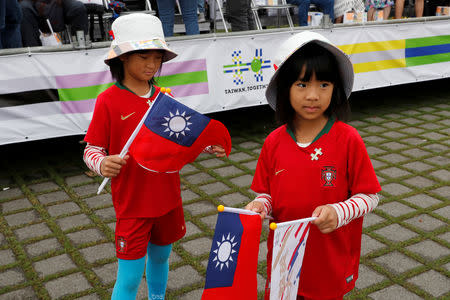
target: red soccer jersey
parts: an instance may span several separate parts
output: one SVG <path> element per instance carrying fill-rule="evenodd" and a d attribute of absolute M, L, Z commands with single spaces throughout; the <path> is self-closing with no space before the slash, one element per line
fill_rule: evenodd
<path fill-rule="evenodd" d="M 148 171 L 138 165 L 131 155 L 126 164 L 122 168 L 120 174 L 111 180 L 112 198 L 117 218 L 137 218 L 162 216 L 181 204 L 180 180 L 178 173 L 157 173 Z M 105 148 L 109 155 L 119 154 L 130 136 L 149 107 L 148 100 L 138 96 L 119 84 L 112 86 L 98 96 L 93 116 L 86 136 L 85 141 L 93 145 Z M 159 87 L 155 87 L 155 91 L 150 99 L 154 99 L 159 91 Z"/>
<path fill-rule="evenodd" d="M 336 121 L 328 132 L 305 148 L 301 148 L 289 134 L 285 125 L 273 131 L 265 141 L 259 158 L 251 189 L 258 193 L 266 193 L 272 196 L 272 213 L 275 223 L 310 217 L 316 207 L 331 203 L 341 202 L 358 193 L 375 194 L 381 190 L 363 141 L 354 128 L 342 122 Z M 342 296 L 353 288 L 357 279 L 361 245 L 362 225 L 363 218 L 359 218 L 329 234 L 322 234 L 315 225 L 311 226 L 304 257 L 299 286 L 299 294 L 306 297 L 327 298 Z M 267 262 L 269 279 L 270 273 L 273 243 L 273 231 L 270 231 L 268 242 L 268 253 Z"/>

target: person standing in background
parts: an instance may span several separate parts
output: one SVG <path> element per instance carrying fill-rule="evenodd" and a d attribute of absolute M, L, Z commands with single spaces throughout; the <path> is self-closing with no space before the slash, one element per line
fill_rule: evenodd
<path fill-rule="evenodd" d="M 314 4 L 318 6 L 322 11 L 325 16 L 325 14 L 329 15 L 330 21 L 334 23 L 334 0 L 287 0 L 287 4 L 297 5 L 299 10 L 298 16 L 299 20 L 299 26 L 308 26 L 308 13 L 310 4 Z"/>
<path fill-rule="evenodd" d="M 183 21 L 185 25 L 186 35 L 192 35 L 199 34 L 199 29 L 197 15 L 197 10 L 198 0 L 179 0 Z M 162 23 L 165 37 L 173 36 L 174 30 L 175 1 L 176 0 L 157 0 L 158 10 L 160 19 Z"/>
<path fill-rule="evenodd" d="M 403 14 L 405 0 L 396 0 L 395 3 L 395 19 L 401 19 Z M 421 17 L 423 16 L 424 6 L 424 0 L 415 0 L 414 8 L 415 10 L 415 16 L 417 17 Z"/>
<path fill-rule="evenodd" d="M 21 38 L 20 25 L 22 21 L 22 12 L 18 3 L 17 0 L 0 0 L 0 49 L 7 48 L 18 48 L 22 47 L 22 42 Z"/>
<path fill-rule="evenodd" d="M 255 25 L 251 8 L 251 0 L 227 0 L 226 3 L 225 15 L 225 19 L 231 24 L 232 31 L 238 31 L 253 30 L 255 29 Z"/>

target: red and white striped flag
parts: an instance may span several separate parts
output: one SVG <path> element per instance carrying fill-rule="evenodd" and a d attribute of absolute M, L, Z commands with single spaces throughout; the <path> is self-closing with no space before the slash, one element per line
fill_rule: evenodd
<path fill-rule="evenodd" d="M 275 224 L 277 226 L 271 225 L 272 230 L 275 226 L 274 232 L 273 250 L 270 287 L 270 300 L 295 300 L 297 297 L 298 286 L 303 258 L 310 227 L 310 222 L 316 218 L 313 217 Z"/>

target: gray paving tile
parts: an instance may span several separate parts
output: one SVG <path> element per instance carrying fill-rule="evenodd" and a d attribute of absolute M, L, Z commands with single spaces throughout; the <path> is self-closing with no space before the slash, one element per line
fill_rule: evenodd
<path fill-rule="evenodd" d="M 364 128 L 364 131 L 371 133 L 377 133 L 387 130 L 384 128 L 379 126 L 371 125 L 373 126 L 368 126 Z"/>
<path fill-rule="evenodd" d="M 450 255 L 450 251 L 448 248 L 441 245 L 433 241 L 429 240 L 426 240 L 406 247 L 407 250 L 414 252 L 420 255 L 424 258 L 428 260 L 435 260 Z"/>
<path fill-rule="evenodd" d="M 91 208 L 96 208 L 108 205 L 112 205 L 112 198 L 111 194 L 107 193 L 108 194 L 102 194 L 87 198 L 84 199 L 85 203 Z"/>
<path fill-rule="evenodd" d="M 450 219 L 450 206 L 446 206 L 444 207 L 443 207 L 439 209 L 434 210 L 433 212 L 444 217 L 448 219 Z"/>
<path fill-rule="evenodd" d="M 2 246 L 6 241 L 6 240 L 3 234 L 1 232 L 0 235 L 0 246 Z"/>
<path fill-rule="evenodd" d="M 58 224 L 62 231 L 65 231 L 71 229 L 75 227 L 91 224 L 93 222 L 84 214 L 77 214 L 79 215 L 75 215 L 62 218 L 56 220 L 57 225 Z"/>
<path fill-rule="evenodd" d="M 389 131 L 381 134 L 384 135 L 382 136 L 388 137 L 392 139 L 399 139 L 407 136 L 407 135 L 400 132 L 394 131 Z"/>
<path fill-rule="evenodd" d="M 2 288 L 8 286 L 15 285 L 21 283 L 25 281 L 25 277 L 23 273 L 16 268 L 12 269 L 7 269 L 6 271 L 0 272 L 0 288 Z"/>
<path fill-rule="evenodd" d="M 364 228 L 369 227 L 371 226 L 379 223 L 385 221 L 385 219 L 379 216 L 374 213 L 369 213 L 364 216 L 363 225 Z"/>
<path fill-rule="evenodd" d="M 3 213 L 7 213 L 22 209 L 28 208 L 32 207 L 32 204 L 27 200 L 29 199 L 17 199 L 19 200 L 14 200 L 2 203 L 0 205 L 3 212 Z"/>
<path fill-rule="evenodd" d="M 393 273 L 398 274 L 408 271 L 421 265 L 420 263 L 397 251 L 394 251 L 378 257 L 373 259 L 373 261 Z"/>
<path fill-rule="evenodd" d="M 397 299 L 419 300 L 424 298 L 417 296 L 417 295 L 398 285 L 393 285 L 373 293 L 369 294 L 370 299 L 376 300 Z"/>
<path fill-rule="evenodd" d="M 73 262 L 70 257 L 66 254 L 56 256 L 33 263 L 34 268 L 40 277 L 44 277 L 48 275 L 72 269 L 77 268 L 77 267 Z"/>
<path fill-rule="evenodd" d="M 409 146 L 396 142 L 390 142 L 382 144 L 382 146 L 387 148 L 391 150 L 397 150 L 402 149 L 407 147 Z"/>
<path fill-rule="evenodd" d="M 430 153 L 430 152 L 422 150 L 423 149 L 414 148 L 410 148 L 412 149 L 409 149 L 401 152 L 404 154 L 409 155 L 415 158 L 418 158 L 423 157 L 431 154 Z"/>
<path fill-rule="evenodd" d="M 217 168 L 212 171 L 223 177 L 233 176 L 239 174 L 243 173 L 244 171 L 234 166 L 225 166 L 227 167 Z"/>
<path fill-rule="evenodd" d="M 358 279 L 355 286 L 358 289 L 363 289 L 375 284 L 381 282 L 386 279 L 386 277 L 373 270 L 366 266 L 362 264 L 360 264 L 359 269 L 359 274 Z"/>
<path fill-rule="evenodd" d="M 393 153 L 385 155 L 378 157 L 378 158 L 382 159 L 391 163 L 398 163 L 403 162 L 407 160 L 408 160 L 408 158 L 399 154 Z"/>
<path fill-rule="evenodd" d="M 429 140 L 433 140 L 431 141 L 437 140 L 435 141 L 440 140 L 446 137 L 446 135 L 440 134 L 436 132 L 430 132 L 419 135 Z"/>
<path fill-rule="evenodd" d="M 37 212 L 33 210 L 29 211 L 8 215 L 4 217 L 9 226 L 15 226 L 29 223 L 34 222 L 40 220 L 40 218 Z"/>
<path fill-rule="evenodd" d="M 192 240 L 181 244 L 181 247 L 192 255 L 194 256 L 198 256 L 209 253 L 211 250 L 212 239 L 204 237 L 202 237 L 195 240 Z"/>
<path fill-rule="evenodd" d="M 174 251 L 172 251 L 169 258 L 169 265 L 183 261 L 183 259 Z"/>
<path fill-rule="evenodd" d="M 206 173 L 201 172 L 196 174 L 187 176 L 185 178 L 189 183 L 193 184 L 197 184 L 208 181 L 214 180 L 214 177 Z"/>
<path fill-rule="evenodd" d="M 167 285 L 168 289 L 179 289 L 189 285 L 203 281 L 203 279 L 194 268 L 188 265 L 177 268 L 177 269 L 169 271 L 168 283 Z"/>
<path fill-rule="evenodd" d="M 439 297 L 449 292 L 450 290 L 450 279 L 447 277 L 439 273 L 434 270 L 430 270 L 420 274 L 406 281 L 413 284 L 414 284 L 430 294 L 434 297 Z"/>
<path fill-rule="evenodd" d="M 258 263 L 261 262 L 265 261 L 267 258 L 268 249 L 267 246 L 267 242 L 265 241 L 261 242 L 260 243 L 259 248 L 258 259 Z"/>
<path fill-rule="evenodd" d="M 415 162 L 408 163 L 403 165 L 403 167 L 407 168 L 413 171 L 417 171 L 420 172 L 428 170 L 433 168 L 433 166 L 431 166 L 425 163 L 419 161 L 415 161 Z"/>
<path fill-rule="evenodd" d="M 73 188 L 73 191 L 80 196 L 86 196 L 92 194 L 96 194 L 98 189 L 99 185 L 98 183 L 91 183 L 93 184 L 89 184 L 76 187 Z"/>
<path fill-rule="evenodd" d="M 47 194 L 38 195 L 37 198 L 38 199 L 40 203 L 44 204 L 44 205 L 59 201 L 67 200 L 70 199 L 69 195 L 68 195 L 63 191 L 55 191 L 57 192 L 45 193 Z"/>
<path fill-rule="evenodd" d="M 414 137 L 409 137 L 411 138 L 406 138 L 401 140 L 401 142 L 406 143 L 413 146 L 417 146 L 423 144 L 427 141 L 426 139 Z"/>
<path fill-rule="evenodd" d="M 47 253 L 51 251 L 63 249 L 61 245 L 56 238 L 48 238 L 50 239 L 46 239 L 36 242 L 37 243 L 28 244 L 25 248 L 26 253 L 31 257 L 33 257 L 41 255 Z"/>
<path fill-rule="evenodd" d="M 262 146 L 258 143 L 251 141 L 245 141 L 247 142 L 240 143 L 239 146 L 246 149 L 252 149 L 257 147 L 261 147 Z"/>
<path fill-rule="evenodd" d="M 80 211 L 80 208 L 76 203 L 72 202 L 68 202 L 64 203 L 50 206 L 47 208 L 48 213 L 53 217 L 65 214 L 74 213 Z"/>
<path fill-rule="evenodd" d="M 77 298 L 75 299 L 78 300 L 97 300 L 102 299 L 96 294 L 89 294 L 89 295 Z"/>
<path fill-rule="evenodd" d="M 33 184 L 28 186 L 28 188 L 34 192 L 39 192 L 48 191 L 52 190 L 59 189 L 59 187 L 56 183 L 52 182 L 42 182 L 44 183 Z"/>
<path fill-rule="evenodd" d="M 431 176 L 439 180 L 444 181 L 450 182 L 450 172 L 446 170 L 442 169 L 441 170 L 437 170 L 430 173 L 430 177 Z"/>
<path fill-rule="evenodd" d="M 31 238 L 52 234 L 52 232 L 49 228 L 45 223 L 39 223 L 37 224 L 32 225 L 24 227 L 23 227 L 14 231 L 15 234 L 20 241 L 22 241 Z"/>
<path fill-rule="evenodd" d="M 444 167 L 449 165 L 450 163 L 450 158 L 442 156 L 436 155 L 438 156 L 433 156 L 426 159 L 425 160 L 426 162 L 438 165 L 438 166 L 442 166 Z"/>
<path fill-rule="evenodd" d="M 411 174 L 411 173 L 396 167 L 391 167 L 384 169 L 377 172 L 383 174 L 392 178 L 396 178 L 406 176 Z"/>
<path fill-rule="evenodd" d="M 229 188 L 228 186 L 221 182 L 214 182 L 216 183 L 207 184 L 199 187 L 202 191 L 210 195 L 227 191 Z"/>
<path fill-rule="evenodd" d="M 390 194 L 396 196 L 403 194 L 408 193 L 412 191 L 411 189 L 403 185 L 396 183 L 389 183 L 391 184 L 386 184 L 382 186 L 382 191 Z"/>
<path fill-rule="evenodd" d="M 66 184 L 70 186 L 81 184 L 90 183 L 91 183 L 95 180 L 93 178 L 88 176 L 84 174 L 79 174 L 81 175 L 78 175 L 67 177 L 65 179 Z"/>
<path fill-rule="evenodd" d="M 247 163 L 242 163 L 241 165 L 249 169 L 250 170 L 255 171 L 256 169 L 257 164 L 257 160 L 253 160 L 255 161 L 245 162 Z"/>
<path fill-rule="evenodd" d="M 448 243 L 450 243 L 450 232 L 446 232 L 446 233 L 441 234 L 437 236 L 438 238 L 443 240 L 447 242 Z"/>
<path fill-rule="evenodd" d="M 181 191 L 181 197 L 183 201 L 184 202 L 192 200 L 200 197 L 199 195 L 188 189 Z"/>
<path fill-rule="evenodd" d="M 403 200 L 418 206 L 424 208 L 440 203 L 441 203 L 441 201 L 437 199 L 427 195 L 423 194 L 419 194 L 417 195 L 411 196 L 407 198 L 404 198 Z"/>
<path fill-rule="evenodd" d="M 103 284 L 107 284 L 115 282 L 117 274 L 117 262 L 113 262 L 113 263 L 106 264 L 99 267 L 93 268 L 94 273 L 100 278 L 100 280 Z"/>
<path fill-rule="evenodd" d="M 423 146 L 425 149 L 433 152 L 438 153 L 446 151 L 448 151 L 448 147 L 437 143 L 431 143 L 431 144 Z"/>
<path fill-rule="evenodd" d="M 446 199 L 450 199 L 450 186 L 443 186 L 441 187 L 430 191 L 433 193 L 442 197 Z"/>
<path fill-rule="evenodd" d="M 251 201 L 250 200 L 249 198 L 241 194 L 241 193 L 236 192 L 234 193 L 225 195 L 218 198 L 219 201 L 225 206 L 232 206 L 230 207 L 240 206 L 244 204 L 246 204 Z"/>
<path fill-rule="evenodd" d="M 401 127 L 404 127 L 405 125 L 394 121 L 390 121 L 390 122 L 383 123 L 383 127 L 384 126 L 388 128 L 393 129 Z"/>
<path fill-rule="evenodd" d="M 180 170 L 180 174 L 183 175 L 187 173 L 189 173 L 194 172 L 199 170 L 194 166 L 192 164 L 188 164 L 186 165 Z"/>
<path fill-rule="evenodd" d="M 254 158 L 254 156 L 252 156 L 246 153 L 242 152 L 238 152 L 236 153 L 230 154 L 228 158 L 229 160 L 238 162 L 241 161 L 246 160 L 252 158 Z"/>
<path fill-rule="evenodd" d="M 364 142 L 367 143 L 380 144 L 388 140 L 385 140 L 387 139 L 378 136 L 372 135 L 374 136 L 367 136 L 363 138 Z"/>
<path fill-rule="evenodd" d="M 362 234 L 361 249 L 361 256 L 364 256 L 372 252 L 386 247 L 386 245 L 369 236 L 365 234 Z"/>
<path fill-rule="evenodd" d="M 0 189 L 0 200 L 12 198 L 23 197 L 23 193 L 22 193 L 21 189 L 17 188 L 8 188 L 6 189 Z"/>
<path fill-rule="evenodd" d="M 404 179 L 403 182 L 408 184 L 414 187 L 420 188 L 424 188 L 429 187 L 435 184 L 436 184 L 436 182 L 428 179 L 421 176 L 415 176 L 417 177 L 407 178 L 409 179 Z"/>
<path fill-rule="evenodd" d="M 116 256 L 115 247 L 113 243 L 106 243 L 98 245 L 97 245 L 86 248 L 80 249 L 79 251 L 89 264 L 90 263 L 94 263 L 94 262 L 102 259 L 111 258 Z"/>
<path fill-rule="evenodd" d="M 231 182 L 236 185 L 240 187 L 243 187 L 250 186 L 252 182 L 253 178 L 253 176 L 251 175 L 246 174 L 246 175 L 241 176 L 230 179 Z"/>
<path fill-rule="evenodd" d="M 0 295 L 0 299 L 3 300 L 9 300 L 28 299 L 37 299 L 37 296 L 34 291 L 32 287 L 27 287 L 25 288 L 24 288 L 17 290 L 4 294 Z"/>
<path fill-rule="evenodd" d="M 191 204 L 185 205 L 184 204 L 184 209 L 189 212 L 193 215 L 197 215 L 211 212 L 217 210 L 217 207 L 213 204 L 211 202 L 205 201 L 198 201 L 200 202 L 195 202 Z"/>
<path fill-rule="evenodd" d="M 115 212 L 114 207 L 107 207 L 109 208 L 100 209 L 95 211 L 95 214 L 103 220 L 108 220 L 115 219 Z"/>
<path fill-rule="evenodd" d="M 414 135 L 424 132 L 424 129 L 419 128 L 415 127 L 408 127 L 406 128 L 400 129 L 401 132 L 411 135 Z"/>
<path fill-rule="evenodd" d="M 100 241 L 105 239 L 105 237 L 102 232 L 101 232 L 97 229 L 92 228 L 94 229 L 90 229 L 82 230 L 67 234 L 67 236 L 75 246 L 78 246 L 82 244 L 96 241 Z"/>
<path fill-rule="evenodd" d="M 380 148 L 378 148 L 373 146 L 370 146 L 366 147 L 366 149 L 368 153 L 370 156 L 375 155 L 381 154 L 386 152 L 386 151 Z"/>
<path fill-rule="evenodd" d="M 421 214 L 421 215 L 405 220 L 404 222 L 422 230 L 430 232 L 445 225 L 445 223 L 437 219 L 425 214 Z"/>
<path fill-rule="evenodd" d="M 185 237 L 189 237 L 189 236 L 197 234 L 202 232 L 196 225 L 189 221 L 187 222 L 186 223 L 186 232 Z"/>
<path fill-rule="evenodd" d="M 404 118 L 406 119 L 402 119 L 401 121 L 409 125 L 412 125 L 416 124 L 424 122 L 423 121 L 418 119 L 412 118 Z"/>
<path fill-rule="evenodd" d="M 402 242 L 417 236 L 418 235 L 414 232 L 397 224 L 392 224 L 385 227 L 376 230 L 373 232 L 395 242 Z"/>
<path fill-rule="evenodd" d="M 201 218 L 200 220 L 205 224 L 212 230 L 214 230 L 216 225 L 217 219 L 217 214 L 214 214 L 209 216 Z"/>
<path fill-rule="evenodd" d="M 0 250 L 0 266 L 2 266 L 10 264 L 16 261 L 15 256 L 12 250 L 8 249 L 4 250 Z"/>
<path fill-rule="evenodd" d="M 203 293 L 203 289 L 196 289 L 198 290 L 191 291 L 185 294 L 182 295 L 181 294 L 179 299 L 182 300 L 192 300 L 201 299 L 202 293 Z"/>
<path fill-rule="evenodd" d="M 397 217 L 414 211 L 416 210 L 405 205 L 395 201 L 392 202 L 380 205 L 375 209 L 377 209 L 382 211 L 392 216 Z"/>
<path fill-rule="evenodd" d="M 210 168 L 225 164 L 225 163 L 227 163 L 222 160 L 217 158 L 214 158 L 210 159 L 204 160 L 200 162 L 199 163 L 199 164 L 206 168 Z"/>
<path fill-rule="evenodd" d="M 86 290 L 91 288 L 91 286 L 82 273 L 77 273 L 58 278 L 45 283 L 44 286 L 47 290 L 51 298 L 54 299 L 59 298 L 63 296 L 72 294 Z"/>

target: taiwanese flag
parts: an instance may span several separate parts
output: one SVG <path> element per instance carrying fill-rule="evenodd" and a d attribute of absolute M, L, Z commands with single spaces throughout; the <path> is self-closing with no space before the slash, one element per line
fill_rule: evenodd
<path fill-rule="evenodd" d="M 242 299 L 249 300 L 253 300 L 257 299 L 257 264 L 260 238 L 262 223 L 259 215 L 251 215 L 228 212 L 219 212 L 206 273 L 206 282 L 201 300 L 227 300 L 231 299 L 236 300 Z"/>
<path fill-rule="evenodd" d="M 195 160 L 198 155 L 203 151 L 205 147 L 212 145 L 219 145 L 224 147 L 227 157 L 231 150 L 231 139 L 227 129 L 223 124 L 218 121 L 209 118 L 182 104 L 168 95 L 163 93 L 159 93 L 145 118 L 142 126 L 130 147 L 129 152 L 141 166 L 152 171 L 161 172 L 171 172 L 178 171 L 185 165 Z"/>

